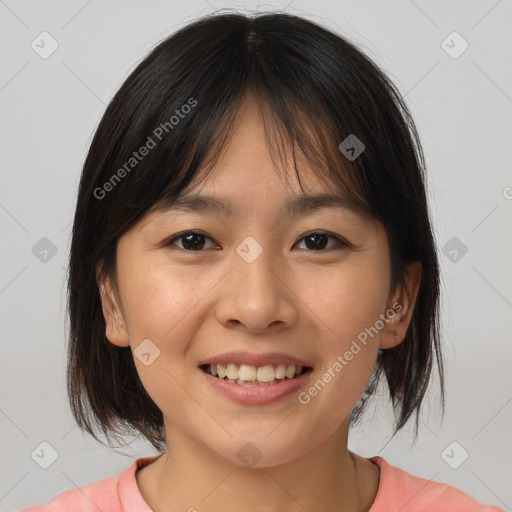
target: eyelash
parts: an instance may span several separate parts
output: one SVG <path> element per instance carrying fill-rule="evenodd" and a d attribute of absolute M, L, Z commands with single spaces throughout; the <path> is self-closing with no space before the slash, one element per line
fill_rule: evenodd
<path fill-rule="evenodd" d="M 332 234 L 320 231 L 313 231 L 308 233 L 307 233 L 298 239 L 297 243 L 302 241 L 308 237 L 314 235 L 322 235 L 335 240 L 342 247 L 349 248 L 353 246 L 347 241 L 338 236 L 332 235 Z M 210 237 L 200 231 L 190 230 L 181 233 L 173 237 L 163 244 L 166 246 L 172 246 L 177 241 L 185 238 L 189 235 L 199 235 L 204 237 L 212 241 Z M 198 250 L 196 251 L 182 248 L 182 247 L 175 246 L 177 250 L 184 252 L 190 253 L 197 252 L 204 252 L 204 250 Z M 328 252 L 334 248 L 331 247 L 327 249 L 311 250 L 313 249 L 306 249 L 307 252 Z"/>

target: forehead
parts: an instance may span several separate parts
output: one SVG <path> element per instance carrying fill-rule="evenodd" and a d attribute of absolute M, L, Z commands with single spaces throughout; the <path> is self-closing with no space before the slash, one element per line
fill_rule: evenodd
<path fill-rule="evenodd" d="M 213 195 L 236 195 L 246 192 L 250 195 L 264 194 L 281 197 L 304 194 L 304 190 L 319 193 L 329 192 L 335 196 L 335 186 L 327 175 L 324 163 L 310 161 L 299 147 L 288 140 L 270 107 L 249 94 L 243 100 L 238 110 L 225 144 L 219 149 L 214 165 L 199 172 L 192 183 L 183 194 L 200 191 Z M 307 130 L 304 123 L 303 128 Z"/>
<path fill-rule="evenodd" d="M 323 208 L 346 210 L 356 214 L 362 215 L 358 208 L 355 207 L 350 200 L 341 195 L 325 192 L 323 193 L 307 193 L 299 195 L 287 195 L 280 204 L 278 212 L 280 216 L 299 216 L 308 214 Z M 162 206 L 160 210 L 170 211 L 195 212 L 203 213 L 207 212 L 226 217 L 235 216 L 240 212 L 240 206 L 244 201 L 232 201 L 228 196 L 220 196 L 197 192 L 189 192 L 180 195 L 175 199 Z M 243 198 L 238 197 L 239 200 Z"/>
<path fill-rule="evenodd" d="M 242 101 L 232 125 L 230 135 L 216 156 L 214 164 L 199 171 L 190 185 L 177 196 L 162 197 L 151 211 L 207 212 L 228 217 L 236 215 L 242 210 L 250 208 L 254 214 L 269 210 L 275 211 L 280 215 L 303 215 L 322 208 L 341 209 L 364 216 L 369 215 L 359 200 L 334 184 L 326 171 L 325 164 L 307 158 L 299 146 L 293 150 L 289 140 L 284 137 L 268 108 L 254 97 L 249 95 Z M 340 168 L 340 173 L 347 177 L 346 170 Z"/>
<path fill-rule="evenodd" d="M 222 140 L 220 148 L 214 143 L 211 151 L 216 154 L 215 163 L 205 180 L 214 188 L 221 187 L 226 190 L 232 185 L 240 189 L 244 187 L 263 189 L 285 184 L 291 192 L 300 193 L 301 189 L 296 177 L 296 168 L 300 167 L 300 182 L 305 189 L 313 189 L 321 179 L 329 185 L 325 167 L 320 146 L 320 126 L 313 127 L 306 119 L 302 120 L 305 114 L 298 111 L 294 113 L 295 122 L 300 122 L 302 143 L 298 143 L 287 131 L 290 127 L 284 127 L 283 122 L 266 100 L 260 99 L 253 94 L 247 92 L 237 109 L 235 117 L 228 125 L 222 124 L 213 138 Z M 314 159 L 306 158 L 302 145 L 303 141 L 313 145 L 318 154 Z M 197 181 L 202 181 L 201 171 L 197 177 Z"/>

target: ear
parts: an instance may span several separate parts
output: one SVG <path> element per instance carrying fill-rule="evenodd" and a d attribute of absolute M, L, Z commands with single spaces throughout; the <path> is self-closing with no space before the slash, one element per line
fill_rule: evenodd
<path fill-rule="evenodd" d="M 120 347 L 125 347 L 130 345 L 129 340 L 129 335 L 125 320 L 120 306 L 113 289 L 111 282 L 109 278 L 101 278 L 99 274 L 101 266 L 101 262 L 96 268 L 97 281 L 99 289 L 102 306 L 103 315 L 105 320 L 106 328 L 105 334 L 108 340 L 113 344 Z"/>
<path fill-rule="evenodd" d="M 404 284 L 397 286 L 390 295 L 387 308 L 385 325 L 381 332 L 379 348 L 386 349 L 392 348 L 400 344 L 405 338 L 411 319 L 419 289 L 421 280 L 422 268 L 420 262 L 414 262 L 406 267 Z"/>

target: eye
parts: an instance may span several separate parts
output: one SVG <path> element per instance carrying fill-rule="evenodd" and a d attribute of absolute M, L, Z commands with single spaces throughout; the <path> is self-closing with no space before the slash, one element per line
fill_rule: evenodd
<path fill-rule="evenodd" d="M 175 236 L 164 244 L 167 246 L 175 245 L 178 249 L 189 252 L 200 252 L 204 249 L 219 248 L 210 238 L 201 232 L 195 231 L 186 231 Z M 331 249 L 337 245 L 343 247 L 351 247 L 351 244 L 337 236 L 331 235 L 327 233 L 319 232 L 312 232 L 302 236 L 295 245 L 299 244 L 303 241 L 306 246 L 306 250 L 323 251 Z M 329 245 L 328 239 L 334 240 L 334 244 Z M 213 245 L 208 248 L 208 241 Z"/>
<path fill-rule="evenodd" d="M 328 243 L 328 239 L 334 240 L 336 246 L 336 243 L 341 246 L 350 247 L 350 244 L 346 241 L 336 236 L 321 232 L 311 232 L 301 238 L 298 243 L 304 241 L 307 249 L 317 251 L 323 251 L 327 249 L 331 249 L 333 246 L 327 247 Z"/>
<path fill-rule="evenodd" d="M 204 241 L 212 241 L 209 237 L 200 232 L 194 231 L 188 231 L 180 234 L 174 237 L 165 244 L 166 246 L 176 245 L 175 242 L 180 241 L 183 246 L 176 246 L 182 250 L 192 252 L 199 252 L 208 244 Z M 218 247 L 214 244 L 213 248 Z"/>

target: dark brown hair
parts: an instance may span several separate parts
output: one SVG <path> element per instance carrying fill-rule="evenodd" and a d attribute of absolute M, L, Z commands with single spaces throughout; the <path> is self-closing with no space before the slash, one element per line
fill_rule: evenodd
<path fill-rule="evenodd" d="M 439 268 L 426 199 L 425 162 L 416 128 L 404 100 L 390 79 L 357 46 L 326 28 L 298 16 L 279 13 L 265 13 L 252 16 L 232 13 L 208 15 L 186 26 L 157 45 L 127 78 L 108 106 L 94 136 L 81 175 L 73 227 L 69 266 L 68 307 L 70 323 L 67 386 L 72 412 L 80 427 L 99 440 L 93 429 L 95 423 L 106 436 L 132 434 L 146 437 L 158 451 L 166 448 L 162 413 L 146 392 L 138 376 L 130 347 L 119 348 L 107 341 L 95 267 L 102 262 L 102 277 L 108 277 L 116 284 L 115 260 L 117 240 L 149 211 L 172 203 L 208 162 L 215 162 L 230 134 L 241 101 L 251 92 L 268 107 L 283 142 L 286 138 L 295 153 L 295 144 L 320 173 L 328 174 L 343 195 L 349 198 L 357 208 L 385 224 L 389 240 L 393 283 L 403 283 L 406 263 L 418 261 L 422 264 L 422 280 L 409 329 L 403 342 L 393 349 L 380 350 L 374 371 L 365 393 L 351 413 L 352 425 L 359 420 L 384 373 L 396 415 L 395 434 L 416 411 L 416 435 L 420 407 L 429 382 L 435 357 L 439 371 L 442 404 L 444 413 L 444 380 L 439 338 Z M 337 147 L 353 133 L 366 147 L 354 161 Z M 143 158 L 135 160 L 134 151 L 152 146 Z M 300 182 L 296 160 L 294 169 Z"/>

